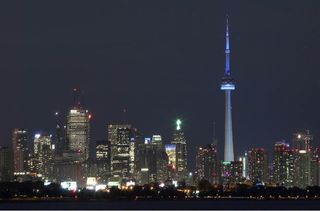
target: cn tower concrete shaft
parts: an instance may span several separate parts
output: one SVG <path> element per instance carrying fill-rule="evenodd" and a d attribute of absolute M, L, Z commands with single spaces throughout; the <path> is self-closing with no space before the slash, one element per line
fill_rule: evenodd
<path fill-rule="evenodd" d="M 224 155 L 224 161 L 234 161 L 233 138 L 232 119 L 232 115 L 231 98 L 231 90 L 225 90 L 225 136 Z"/>

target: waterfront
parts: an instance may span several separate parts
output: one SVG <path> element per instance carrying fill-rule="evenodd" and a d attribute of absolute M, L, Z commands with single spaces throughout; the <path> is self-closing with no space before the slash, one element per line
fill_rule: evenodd
<path fill-rule="evenodd" d="M 196 200 L 174 201 L 102 201 L 82 201 L 78 200 L 62 201 L 49 201 L 45 200 L 41 201 L 0 201 L 0 209 L 49 209 L 53 210 L 58 209 L 75 209 L 79 210 L 94 209 L 106 209 L 119 210 L 132 209 L 130 210 L 149 209 L 159 210 L 166 209 L 180 209 L 184 210 L 189 209 L 189 210 L 198 209 L 223 210 L 238 209 L 250 209 L 257 210 L 280 209 L 293 210 L 304 209 L 302 210 L 311 209 L 320 209 L 320 201 L 318 200 L 263 200 L 235 199 L 229 199 L 211 200 Z"/>

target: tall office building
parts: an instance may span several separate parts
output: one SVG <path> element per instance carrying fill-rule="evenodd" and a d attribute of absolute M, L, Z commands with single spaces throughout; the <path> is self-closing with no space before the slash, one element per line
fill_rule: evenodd
<path fill-rule="evenodd" d="M 319 148 L 315 148 L 311 150 L 311 182 L 311 186 L 320 186 L 320 150 Z"/>
<path fill-rule="evenodd" d="M 292 187 L 293 185 L 294 161 L 293 152 L 290 148 L 288 143 L 287 143 L 283 141 L 279 142 L 276 142 L 274 146 L 273 159 L 273 182 L 274 182 L 278 185 L 288 187 Z"/>
<path fill-rule="evenodd" d="M 136 178 L 138 183 L 142 184 L 154 182 L 162 183 L 168 178 L 167 171 L 168 158 L 165 149 L 164 145 L 162 144 L 161 135 L 153 135 L 152 139 L 148 138 L 145 139 L 145 142 L 138 145 L 137 154 L 137 163 L 136 161 L 137 174 Z"/>
<path fill-rule="evenodd" d="M 96 159 L 97 169 L 97 173 L 102 182 L 107 182 L 107 180 L 110 176 L 111 175 L 110 168 L 111 163 L 110 159 L 111 155 L 110 142 L 108 141 L 96 141 Z"/>
<path fill-rule="evenodd" d="M 55 154 L 58 156 L 62 156 L 64 151 L 65 153 L 68 149 L 68 144 L 66 140 L 66 129 L 65 122 L 60 119 L 60 114 L 57 112 L 55 112 L 55 132 L 53 140 L 55 145 Z"/>
<path fill-rule="evenodd" d="M 42 178 L 48 179 L 52 174 L 53 169 L 53 165 L 52 161 L 54 153 L 54 148 L 52 144 L 52 137 L 51 135 L 43 134 L 35 134 L 34 139 L 34 153 L 33 151 L 34 166 L 33 166 L 36 173 L 42 176 Z"/>
<path fill-rule="evenodd" d="M 171 179 L 175 179 L 176 177 L 176 164 L 177 166 L 176 157 L 176 145 L 174 144 L 167 144 L 165 145 L 165 149 L 168 159 L 168 168 L 167 166 L 168 172 L 168 177 Z"/>
<path fill-rule="evenodd" d="M 152 144 L 155 152 L 156 164 L 156 181 L 160 183 L 163 182 L 165 182 L 166 179 L 168 179 L 168 171 L 167 166 L 168 162 L 168 158 L 167 154 L 165 150 L 165 146 L 162 141 L 162 137 L 159 135 L 153 135 L 152 138 Z"/>
<path fill-rule="evenodd" d="M 293 134 L 293 138 L 292 143 L 293 141 L 294 159 L 294 180 L 293 182 L 296 187 L 304 188 L 311 184 L 311 145 L 313 140 L 313 136 L 311 135 L 309 130 L 306 130 L 306 131 Z"/>
<path fill-rule="evenodd" d="M 294 170 L 294 178 L 293 180 L 294 186 L 301 188 L 305 188 L 310 185 L 311 185 L 311 171 L 310 166 L 311 168 L 310 158 L 310 154 L 305 150 L 297 150 L 299 151 L 295 151 Z"/>
<path fill-rule="evenodd" d="M 184 133 L 181 128 L 181 125 L 182 123 L 180 119 L 179 118 L 176 122 L 177 127 L 173 135 L 173 139 L 171 143 L 174 144 L 175 144 L 176 150 L 176 164 L 177 180 L 180 181 L 185 180 L 187 177 L 187 144 L 186 139 Z"/>
<path fill-rule="evenodd" d="M 251 149 L 248 153 L 249 173 L 249 177 L 252 182 L 265 183 L 269 181 L 269 177 L 268 172 L 269 174 L 268 165 L 267 154 L 265 150 L 262 148 L 253 148 L 255 149 Z"/>
<path fill-rule="evenodd" d="M 79 104 L 78 106 L 74 106 L 69 112 L 67 119 L 67 140 L 69 145 L 69 149 L 72 151 L 81 155 L 80 157 L 81 161 L 85 161 L 88 160 L 90 153 L 90 120 L 91 116 L 88 112 L 88 110 L 83 109 Z"/>
<path fill-rule="evenodd" d="M 16 128 L 13 132 L 12 142 L 14 161 L 14 172 L 16 175 L 27 174 L 25 173 L 29 171 L 28 170 L 29 150 L 27 140 L 28 142 L 27 135 L 27 131 L 23 129 L 21 129 Z"/>
<path fill-rule="evenodd" d="M 226 30 L 226 46 L 225 53 L 226 57 L 225 74 L 223 78 L 222 77 L 222 81 L 220 89 L 224 91 L 225 93 L 225 135 L 224 156 L 224 161 L 234 161 L 233 137 L 232 121 L 231 100 L 231 91 L 235 90 L 235 82 L 232 76 L 231 77 L 230 66 L 230 53 L 229 36 L 228 19 L 227 17 Z"/>
<path fill-rule="evenodd" d="M 133 177 L 135 173 L 134 171 L 135 169 L 134 162 L 135 164 L 135 157 L 136 145 L 140 138 L 140 135 L 137 129 L 128 124 L 109 124 L 108 127 L 108 141 L 110 142 L 111 150 L 111 170 L 112 176 L 117 177 L 124 179 L 129 179 Z"/>
<path fill-rule="evenodd" d="M 245 156 L 240 156 L 239 159 L 240 162 L 242 162 L 243 170 L 242 176 L 246 179 L 248 180 L 250 179 L 249 176 L 249 168 L 248 155 L 247 150 L 244 155 Z"/>
<path fill-rule="evenodd" d="M 13 162 L 14 158 L 13 157 L 13 153 L 12 149 L 8 147 L 4 147 L 0 146 L 0 182 L 7 182 L 12 180 L 13 178 Z"/>
<path fill-rule="evenodd" d="M 220 164 L 219 166 L 220 161 L 218 159 L 217 147 L 213 144 L 208 145 L 203 147 L 199 147 L 197 151 L 196 161 L 196 165 L 197 179 L 199 181 L 202 179 L 208 180 L 211 184 L 219 184 L 220 180 L 220 173 L 221 175 L 220 168 Z"/>

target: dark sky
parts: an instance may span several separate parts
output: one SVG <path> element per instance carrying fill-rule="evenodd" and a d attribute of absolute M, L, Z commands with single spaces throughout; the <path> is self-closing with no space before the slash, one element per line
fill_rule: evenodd
<path fill-rule="evenodd" d="M 122 117 L 122 109 L 127 107 L 127 119 L 146 135 L 161 134 L 166 142 L 169 142 L 174 128 L 174 120 L 178 117 L 183 119 L 183 127 L 188 139 L 189 159 L 194 160 L 195 146 L 207 144 L 212 141 L 214 120 L 221 150 L 223 145 L 224 123 L 224 96 L 219 86 L 224 69 L 225 17 L 228 12 L 230 19 L 231 43 L 231 70 L 237 83 L 237 89 L 232 96 L 235 152 L 237 156 L 252 147 L 265 147 L 270 152 L 274 142 L 283 139 L 290 141 L 291 135 L 295 130 L 308 128 L 315 136 L 315 144 L 319 145 L 320 89 L 320 1 L 302 1 L 285 0 L 251 1 L 239 0 L 229 1 L 197 0 L 191 1 L 187 0 L 149 1 L 118 0 L 110 1 L 0 1 L 0 145 L 10 144 L 13 127 L 22 127 L 32 132 L 51 129 L 54 125 L 53 114 L 57 109 L 65 115 L 72 102 L 72 87 L 78 87 L 83 89 L 86 107 L 93 113 L 92 128 L 92 138 L 97 139 L 106 139 L 106 123 L 121 121 Z"/>

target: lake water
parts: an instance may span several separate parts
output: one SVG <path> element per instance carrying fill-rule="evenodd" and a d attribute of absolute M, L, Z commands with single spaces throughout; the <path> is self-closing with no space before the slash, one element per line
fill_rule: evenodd
<path fill-rule="evenodd" d="M 284 209 L 288 210 L 297 209 L 316 209 L 320 210 L 320 200 L 260 200 L 262 201 L 254 200 L 239 200 L 230 199 L 226 200 L 204 200 L 182 201 L 32 201 L 6 202 L 0 201 L 0 209 L 72 209 L 76 210 L 85 209 L 111 209 L 115 210 L 134 209 L 138 210 L 141 209 L 161 209 L 159 210 L 168 209 L 208 209 L 212 210 L 217 209 L 219 210 L 224 209 L 254 209 L 258 210 L 265 209 L 263 210 L 274 209 Z"/>

